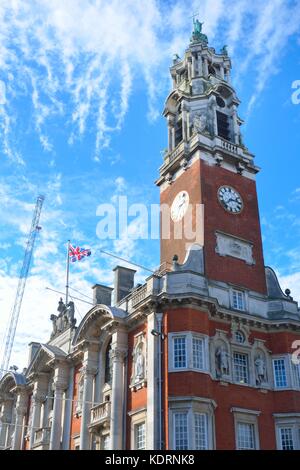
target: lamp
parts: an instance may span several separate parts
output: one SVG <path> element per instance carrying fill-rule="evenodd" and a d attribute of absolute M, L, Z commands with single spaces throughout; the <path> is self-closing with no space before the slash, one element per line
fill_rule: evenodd
<path fill-rule="evenodd" d="M 152 335 L 157 337 L 160 336 L 162 340 L 164 340 L 166 336 L 166 335 L 154 329 L 152 329 L 151 332 Z"/>

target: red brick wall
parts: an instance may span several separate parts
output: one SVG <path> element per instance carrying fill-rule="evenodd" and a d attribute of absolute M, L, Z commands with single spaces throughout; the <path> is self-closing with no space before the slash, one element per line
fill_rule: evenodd
<path fill-rule="evenodd" d="M 255 181 L 233 173 L 221 167 L 211 166 L 202 161 L 201 164 L 201 182 L 205 216 L 205 233 L 204 237 L 205 253 L 205 271 L 208 278 L 236 284 L 262 293 L 266 293 L 266 287 L 263 254 L 257 197 Z M 215 231 L 218 230 L 244 239 L 253 243 L 253 253 L 255 265 L 249 266 L 244 261 L 230 257 L 222 257 L 215 252 L 216 242 Z M 230 214 L 220 205 L 217 195 L 218 188 L 223 185 L 228 185 L 234 187 L 240 194 L 244 202 L 244 208 L 240 214 Z"/>
<path fill-rule="evenodd" d="M 201 192 L 200 169 L 200 161 L 197 161 L 171 185 L 162 192 L 160 198 L 160 204 L 167 204 L 171 207 L 174 199 L 179 192 L 184 190 L 188 191 L 190 199 L 190 205 L 201 204 Z M 170 232 L 170 240 L 163 240 L 161 237 L 161 263 L 165 262 L 172 263 L 173 257 L 176 253 L 179 257 L 179 261 L 181 264 L 184 260 L 186 255 L 186 243 L 190 243 L 192 241 L 183 239 L 179 240 L 174 239 L 174 224 L 171 219 Z M 195 212 L 193 212 L 193 224 L 192 228 L 194 232 L 196 227 Z"/>
<path fill-rule="evenodd" d="M 273 413 L 300 412 L 300 391 L 268 391 L 264 393 L 257 389 L 245 386 L 230 384 L 226 386 L 217 381 L 212 380 L 209 375 L 195 372 L 174 372 L 168 373 L 168 341 L 164 342 L 164 374 L 165 378 L 163 390 L 165 409 L 168 405 L 168 398 L 174 396 L 197 396 L 212 399 L 218 404 L 215 413 L 216 449 L 235 449 L 234 414 L 230 411 L 232 407 L 252 409 L 262 412 L 258 418 L 260 449 L 276 449 L 275 428 Z M 207 313 L 190 308 L 180 308 L 164 312 L 164 329 L 165 333 L 180 331 L 196 331 L 213 337 L 217 328 L 230 332 L 230 324 L 221 323 L 209 319 Z M 291 345 L 294 340 L 300 338 L 300 333 L 280 332 L 269 333 L 260 331 L 251 331 L 250 340 L 254 338 L 265 340 L 265 345 L 273 354 L 292 352 Z M 168 442 L 168 414 L 165 412 L 166 442 Z"/>
<path fill-rule="evenodd" d="M 254 181 L 220 167 L 210 166 L 204 161 L 198 160 L 172 184 L 161 193 L 160 202 L 171 206 L 176 194 L 183 190 L 187 190 L 190 197 L 190 204 L 204 204 L 204 223 L 205 271 L 208 278 L 228 282 L 260 292 L 265 294 L 266 286 L 260 224 L 255 180 Z M 241 260 L 231 257 L 222 257 L 215 252 L 216 244 L 216 230 L 245 239 L 253 244 L 253 255 L 256 263 L 252 267 Z M 230 214 L 220 205 L 217 195 L 218 188 L 223 185 L 233 186 L 242 196 L 244 203 L 244 210 L 239 214 Z M 179 263 L 183 262 L 186 256 L 186 245 L 191 242 L 183 237 L 180 241 L 174 238 L 174 224 L 171 220 L 171 240 L 161 240 L 161 263 L 166 262 L 171 263 L 175 253 L 179 256 Z M 196 227 L 195 211 L 193 211 L 193 231 Z"/>

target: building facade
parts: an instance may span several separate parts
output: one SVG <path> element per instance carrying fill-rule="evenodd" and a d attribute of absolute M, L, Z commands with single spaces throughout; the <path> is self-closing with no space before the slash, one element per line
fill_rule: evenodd
<path fill-rule="evenodd" d="M 77 327 L 74 317 L 74 304 L 59 302 L 57 315 L 51 315 L 53 331 L 47 344 L 30 343 L 28 368 L 22 374 L 12 371 L 5 374 L 0 383 L 1 422 L 0 443 L 2 449 L 73 449 L 157 449 L 184 450 L 229 449 L 300 449 L 300 366 L 297 362 L 297 343 L 300 339 L 300 310 L 288 291 L 283 293 L 273 270 L 264 264 L 255 178 L 259 169 L 254 163 L 254 158 L 243 142 L 240 129 L 242 122 L 237 111 L 240 102 L 230 80 L 231 62 L 225 46 L 219 53 L 209 46 L 200 23 L 196 20 L 190 44 L 181 60 L 177 55 L 170 70 L 174 87 L 166 101 L 164 111 L 168 128 L 168 144 L 156 183 L 159 188 L 162 208 L 171 208 L 166 218 L 162 209 L 161 232 L 161 267 L 141 285 L 134 285 L 134 270 L 119 266 L 114 269 L 114 289 L 100 284 L 93 286 L 94 304 Z"/>

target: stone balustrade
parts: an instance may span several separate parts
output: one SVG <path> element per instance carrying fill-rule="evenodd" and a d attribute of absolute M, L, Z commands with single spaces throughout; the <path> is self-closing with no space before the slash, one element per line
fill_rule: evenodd
<path fill-rule="evenodd" d="M 41 445 L 49 444 L 50 438 L 50 428 L 46 427 L 48 428 L 43 428 L 37 429 L 34 433 L 34 440 L 33 444 L 34 446 Z"/>
<path fill-rule="evenodd" d="M 102 403 L 91 408 L 91 425 L 98 424 L 105 421 L 110 419 L 111 409 L 111 402 L 107 401 Z"/>

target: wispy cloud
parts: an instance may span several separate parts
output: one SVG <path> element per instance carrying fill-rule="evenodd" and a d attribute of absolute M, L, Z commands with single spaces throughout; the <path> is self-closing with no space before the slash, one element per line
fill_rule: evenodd
<path fill-rule="evenodd" d="M 196 1 L 175 1 L 171 3 L 155 0 L 128 1 L 113 0 L 109 3 L 103 0 L 51 0 L 2 0 L 0 8 L 0 78 L 1 82 L 0 127 L 3 151 L 12 162 L 24 163 L 18 144 L 12 136 L 20 120 L 33 119 L 32 124 L 45 151 L 55 153 L 55 143 L 49 129 L 58 119 L 62 119 L 72 145 L 87 132 L 95 134 L 94 160 L 99 161 L 102 149 L 110 146 L 110 135 L 122 127 L 137 82 L 143 79 L 148 92 L 149 118 L 154 119 L 159 115 L 160 109 L 158 98 L 167 92 L 169 81 L 167 69 L 173 53 L 178 52 L 182 53 L 186 46 L 191 30 L 191 13 L 197 10 L 212 45 L 226 43 L 234 59 L 239 79 L 252 71 L 256 76 L 248 108 L 250 112 L 272 74 L 276 72 L 289 37 L 298 32 L 300 23 L 300 2 L 283 0 L 259 0 L 254 4 L 244 0 Z M 30 99 L 28 116 L 20 116 L 20 97 Z"/>

